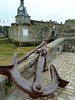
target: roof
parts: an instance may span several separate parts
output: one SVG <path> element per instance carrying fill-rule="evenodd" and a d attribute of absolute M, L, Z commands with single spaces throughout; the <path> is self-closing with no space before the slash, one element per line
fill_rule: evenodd
<path fill-rule="evenodd" d="M 24 6 L 24 2 L 25 1 L 21 0 L 20 6 L 18 8 L 17 15 L 21 16 L 19 15 L 29 16 L 27 12 L 26 6 L 25 8 Z"/>

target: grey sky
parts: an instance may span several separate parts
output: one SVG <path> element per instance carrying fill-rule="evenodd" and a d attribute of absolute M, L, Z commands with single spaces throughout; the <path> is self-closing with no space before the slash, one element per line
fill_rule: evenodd
<path fill-rule="evenodd" d="M 59 22 L 59 23 L 62 22 L 63 22 L 64 24 L 65 20 L 70 19 L 75 19 L 75 0 L 24 0 L 24 4 L 27 8 L 28 15 L 29 14 L 31 17 L 31 19 L 36 20 L 40 20 L 47 21 L 51 20 Z M 17 14 L 17 9 L 20 4 L 20 0 L 0 0 L 0 25 L 10 25 L 10 24 L 15 22 L 15 17 Z"/>

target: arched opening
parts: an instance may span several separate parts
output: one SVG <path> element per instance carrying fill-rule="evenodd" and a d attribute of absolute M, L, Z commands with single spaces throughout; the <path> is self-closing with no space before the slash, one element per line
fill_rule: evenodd
<path fill-rule="evenodd" d="M 49 43 L 55 40 L 55 33 L 54 29 L 51 33 L 50 38 L 49 36 L 48 43 Z"/>
<path fill-rule="evenodd" d="M 52 31 L 51 33 L 51 37 L 54 37 L 55 35 L 55 31 Z"/>

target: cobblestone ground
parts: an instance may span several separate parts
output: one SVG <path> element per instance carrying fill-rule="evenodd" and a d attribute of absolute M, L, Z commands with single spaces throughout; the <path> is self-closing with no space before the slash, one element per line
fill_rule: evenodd
<path fill-rule="evenodd" d="M 61 78 L 66 80 L 70 82 L 69 83 L 65 88 L 59 88 L 58 86 L 58 88 L 52 95 L 48 96 L 49 97 L 34 99 L 37 100 L 75 100 L 75 53 L 70 53 L 67 52 L 63 53 L 56 58 L 49 64 L 47 65 L 50 66 L 50 64 L 53 64 L 56 68 Z M 45 72 L 43 75 L 43 83 L 41 84 L 48 84 L 51 80 L 50 76 L 50 72 L 48 71 L 49 72 Z"/>
<path fill-rule="evenodd" d="M 53 64 L 56 68 L 61 78 L 66 80 L 70 82 L 69 83 L 65 88 L 61 88 L 57 87 L 59 88 L 51 95 L 47 97 L 35 99 L 36 100 L 75 100 L 75 53 L 70 53 L 67 52 L 63 53 L 56 58 L 49 64 L 47 65 L 50 66 L 50 64 Z M 43 81 L 42 85 L 46 84 L 47 83 L 48 84 L 51 80 L 50 75 L 50 71 L 48 71 L 44 73 L 43 76 Z M 18 98 L 20 99 L 14 99 L 16 98 L 12 99 L 5 99 L 7 100 L 34 100 L 32 99 L 31 98 L 27 96 L 27 98 L 25 99 L 26 98 L 22 99 Z"/>

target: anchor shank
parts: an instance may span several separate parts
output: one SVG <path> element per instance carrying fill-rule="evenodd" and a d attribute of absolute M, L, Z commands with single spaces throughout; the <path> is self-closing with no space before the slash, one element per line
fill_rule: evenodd
<path fill-rule="evenodd" d="M 44 46 L 42 46 L 40 54 L 38 60 L 37 64 L 36 77 L 35 82 L 33 84 L 32 90 L 36 93 L 42 93 L 43 92 L 42 83 L 42 74 L 44 66 L 45 59 L 46 53 L 45 48 L 46 48 L 45 44 Z"/>

